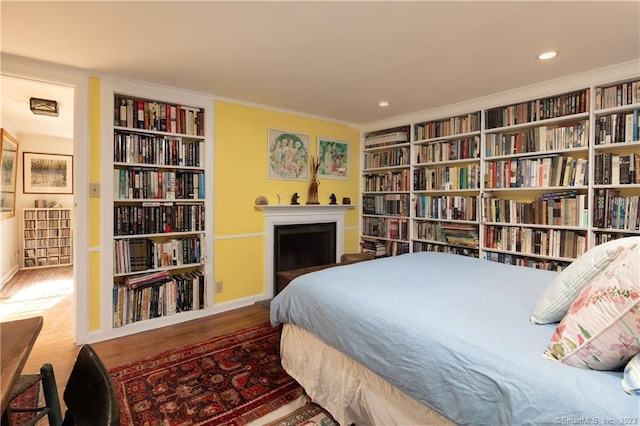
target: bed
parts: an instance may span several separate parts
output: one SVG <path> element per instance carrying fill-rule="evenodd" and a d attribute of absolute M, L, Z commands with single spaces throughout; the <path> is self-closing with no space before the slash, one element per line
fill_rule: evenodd
<path fill-rule="evenodd" d="M 420 252 L 327 269 L 295 278 L 271 303 L 271 321 L 273 325 L 283 324 L 281 352 L 283 366 L 305 389 L 310 397 L 329 411 L 340 424 L 489 424 L 493 425 L 550 424 L 636 424 L 640 421 L 640 396 L 626 394 L 621 387 L 622 370 L 597 371 L 565 365 L 543 357 L 558 323 L 532 324 L 531 315 L 541 295 L 559 273 L 442 253 Z"/>

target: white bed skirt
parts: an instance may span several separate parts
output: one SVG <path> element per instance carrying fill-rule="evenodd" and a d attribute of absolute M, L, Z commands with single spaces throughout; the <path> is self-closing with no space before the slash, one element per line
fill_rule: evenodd
<path fill-rule="evenodd" d="M 455 425 L 451 421 L 405 394 L 354 360 L 326 344 L 312 334 L 293 324 L 284 324 L 281 340 L 281 352 L 282 364 L 287 373 L 300 383 L 311 399 L 331 413 L 338 423 L 344 426 L 354 423 L 358 426 L 375 425 Z"/>

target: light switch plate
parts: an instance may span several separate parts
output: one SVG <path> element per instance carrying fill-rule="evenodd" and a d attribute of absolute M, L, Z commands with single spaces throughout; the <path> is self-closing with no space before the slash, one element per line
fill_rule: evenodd
<path fill-rule="evenodd" d="M 89 186 L 89 195 L 91 198 L 95 198 L 100 197 L 100 184 L 98 183 L 90 183 Z"/>

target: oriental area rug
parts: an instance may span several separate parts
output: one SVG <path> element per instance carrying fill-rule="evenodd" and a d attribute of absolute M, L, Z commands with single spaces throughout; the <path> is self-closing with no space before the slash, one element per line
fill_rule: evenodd
<path fill-rule="evenodd" d="M 172 426 L 185 425 L 245 425 L 303 396 L 303 388 L 282 369 L 279 356 L 280 328 L 273 328 L 268 322 L 261 325 L 148 357 L 110 369 L 110 374 L 114 382 L 120 403 L 122 425 Z"/>

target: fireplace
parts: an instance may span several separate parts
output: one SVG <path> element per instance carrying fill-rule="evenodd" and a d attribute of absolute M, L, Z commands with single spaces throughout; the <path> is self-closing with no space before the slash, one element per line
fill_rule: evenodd
<path fill-rule="evenodd" d="M 265 218 L 265 297 L 272 297 L 276 294 L 275 287 L 275 276 L 280 266 L 275 262 L 283 262 L 282 270 L 288 270 L 308 266 L 337 262 L 344 251 L 344 219 L 346 211 L 355 207 L 352 205 L 261 205 L 256 207 L 264 212 Z M 302 232 L 312 235 L 314 239 L 324 233 L 331 232 L 332 236 L 329 240 L 322 243 L 309 243 L 312 248 L 311 252 L 315 255 L 320 251 L 324 252 L 326 248 L 328 253 L 313 260 L 309 257 L 287 255 L 282 259 L 276 260 L 276 249 L 277 239 L 294 240 L 301 238 L 287 233 L 296 227 L 301 227 Z M 297 261 L 314 263 L 294 265 Z M 276 232 L 284 234 L 276 237 Z M 327 231 L 327 227 L 331 227 L 332 231 Z M 306 244 L 304 241 L 297 243 Z M 275 230 L 282 227 L 280 231 Z M 293 224 L 295 227 L 288 227 Z M 284 241 L 288 243 L 293 241 Z"/>
<path fill-rule="evenodd" d="M 331 263 L 335 263 L 336 257 L 336 222 L 327 223 L 276 225 L 274 232 L 274 274 L 283 271 Z"/>

